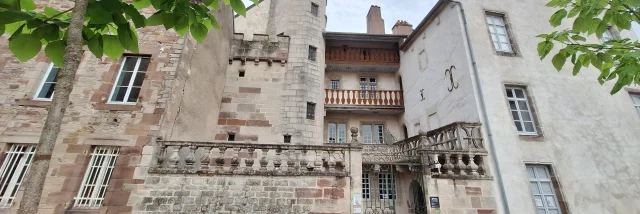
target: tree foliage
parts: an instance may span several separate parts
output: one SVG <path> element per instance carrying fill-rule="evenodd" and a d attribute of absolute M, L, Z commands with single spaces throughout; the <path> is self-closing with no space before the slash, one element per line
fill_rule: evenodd
<path fill-rule="evenodd" d="M 163 25 L 167 30 L 172 29 L 183 37 L 188 31 L 198 42 L 202 42 L 211 29 L 219 29 L 220 27 L 215 16 L 211 14 L 211 10 L 218 10 L 219 0 L 135 0 L 131 1 L 115 0 L 89 0 L 82 31 L 82 37 L 90 52 L 97 57 L 107 56 L 113 59 L 117 59 L 127 50 L 134 53 L 138 53 L 138 36 L 135 29 L 150 26 Z M 58 66 L 62 66 L 63 57 L 71 14 L 71 9 L 62 11 L 49 7 L 37 9 L 34 0 L 0 0 L 0 34 L 9 34 L 9 47 L 12 53 L 21 61 L 26 61 L 36 56 L 44 46 L 45 54 Z M 230 5 L 235 12 L 244 16 L 246 11 L 242 0 L 223 0 L 226 5 Z M 143 16 L 139 10 L 153 6 L 156 12 L 148 17 Z M 259 0 L 251 0 L 257 4 Z"/>
<path fill-rule="evenodd" d="M 615 94 L 625 86 L 633 84 L 640 84 L 640 43 L 627 38 L 620 38 L 614 34 L 612 38 L 605 38 L 608 32 L 613 32 L 631 29 L 632 22 L 640 23 L 640 0 L 551 0 L 546 6 L 559 9 L 549 18 L 549 23 L 554 27 L 560 26 L 564 20 L 572 22 L 571 28 L 552 32 L 548 34 L 542 34 L 537 36 L 545 40 L 538 44 L 537 50 L 541 60 L 548 56 L 556 46 L 560 46 L 552 59 L 553 66 L 559 71 L 564 67 L 568 60 L 573 66 L 573 75 L 577 75 L 582 68 L 593 66 L 601 72 L 598 81 L 602 84 L 608 81 L 616 80 L 610 94 Z M 586 39 L 595 34 L 600 39 L 597 43 L 595 39 Z"/>

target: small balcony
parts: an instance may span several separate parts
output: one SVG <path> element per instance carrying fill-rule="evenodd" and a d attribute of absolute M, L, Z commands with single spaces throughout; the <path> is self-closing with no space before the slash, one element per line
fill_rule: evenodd
<path fill-rule="evenodd" d="M 390 114 L 394 115 L 402 113 L 404 109 L 403 92 L 399 90 L 353 90 L 331 89 L 325 89 L 325 109 L 330 113 L 348 113 L 371 114 Z"/>
<path fill-rule="evenodd" d="M 375 48 L 340 47 L 335 47 L 327 46 L 326 49 L 325 58 L 327 65 L 327 71 L 347 71 L 370 72 L 396 72 L 400 65 L 400 59 L 397 49 Z"/>

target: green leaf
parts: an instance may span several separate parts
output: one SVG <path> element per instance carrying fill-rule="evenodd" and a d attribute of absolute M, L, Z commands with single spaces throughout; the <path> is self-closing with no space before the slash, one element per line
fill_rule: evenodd
<path fill-rule="evenodd" d="M 225 5 L 229 5 L 231 0 L 224 0 Z"/>
<path fill-rule="evenodd" d="M 87 16 L 91 18 L 90 19 L 89 24 L 107 24 L 113 22 L 112 15 L 112 14 L 101 7 L 100 7 L 96 5 L 96 6 L 89 7 L 87 11 Z"/>
<path fill-rule="evenodd" d="M 49 18 L 54 16 L 60 14 L 61 12 L 53 8 L 49 7 L 45 7 L 44 10 L 44 12 L 45 16 Z"/>
<path fill-rule="evenodd" d="M 103 45 L 104 54 L 111 58 L 111 59 L 116 60 L 124 53 L 124 49 L 121 45 L 116 36 L 112 35 L 102 35 Z"/>
<path fill-rule="evenodd" d="M 569 12 L 567 16 L 569 18 L 576 17 L 574 16 L 578 15 L 581 10 L 581 8 L 579 7 L 575 7 L 573 8 L 572 8 Z"/>
<path fill-rule="evenodd" d="M 571 39 L 575 41 L 586 41 L 586 38 L 579 35 L 574 35 L 570 37 L 572 38 Z"/>
<path fill-rule="evenodd" d="M 187 31 L 189 28 L 189 18 L 184 16 L 178 16 L 178 18 L 174 27 L 174 28 L 179 35 L 184 36 Z"/>
<path fill-rule="evenodd" d="M 128 5 L 125 9 L 125 14 L 129 17 L 130 17 L 134 24 L 136 28 L 140 28 L 145 26 L 145 17 L 141 15 L 137 9 L 135 7 Z"/>
<path fill-rule="evenodd" d="M 204 5 L 207 5 L 208 6 L 212 4 L 213 0 L 203 0 Z"/>
<path fill-rule="evenodd" d="M 58 26 L 54 24 L 48 24 L 44 26 L 37 29 L 36 28 L 35 34 L 49 42 L 57 40 L 61 39 L 60 38 L 60 31 Z"/>
<path fill-rule="evenodd" d="M 631 28 L 631 21 L 627 14 L 614 13 L 612 18 L 614 23 L 618 28 L 628 30 Z"/>
<path fill-rule="evenodd" d="M 163 11 L 159 11 L 155 13 L 146 20 L 146 25 L 149 26 L 153 26 L 162 25 L 163 23 L 163 19 L 164 13 Z"/>
<path fill-rule="evenodd" d="M 215 17 L 216 16 L 210 15 L 209 14 L 210 20 L 210 22 L 213 28 L 216 29 L 220 29 L 220 26 Z"/>
<path fill-rule="evenodd" d="M 19 11 L 0 11 L 0 21 L 0 25 L 3 25 L 21 21 L 30 20 L 35 18 L 35 17 L 28 13 Z"/>
<path fill-rule="evenodd" d="M 246 8 L 242 0 L 230 0 L 230 4 L 233 10 L 237 13 L 243 16 L 246 16 Z M 225 1 L 226 3 L 226 0 Z"/>
<path fill-rule="evenodd" d="M 9 42 L 9 47 L 12 52 L 20 61 L 24 62 L 32 58 L 37 55 L 40 51 L 42 45 L 40 39 L 36 36 L 29 34 L 16 34 Z"/>
<path fill-rule="evenodd" d="M 539 42 L 537 50 L 541 60 L 545 58 L 553 48 L 554 46 L 555 45 L 551 42 L 549 41 Z"/>
<path fill-rule="evenodd" d="M 212 0 L 212 2 L 213 3 L 209 4 L 213 9 L 217 11 L 219 7 L 219 0 Z"/>
<path fill-rule="evenodd" d="M 151 5 L 151 0 L 134 0 L 133 5 L 137 10 L 142 9 L 147 7 Z"/>
<path fill-rule="evenodd" d="M 623 84 L 619 81 L 617 82 L 616 83 L 610 92 L 611 96 L 612 95 L 620 91 L 624 85 L 625 84 Z"/>
<path fill-rule="evenodd" d="M 559 26 L 564 18 L 567 16 L 567 11 L 564 9 L 560 9 L 562 10 L 559 10 L 552 15 L 549 21 L 552 26 L 555 27 Z"/>
<path fill-rule="evenodd" d="M 98 34 L 94 36 L 89 40 L 88 45 L 89 50 L 98 58 L 101 58 L 103 55 L 103 45 L 102 36 Z"/>
<path fill-rule="evenodd" d="M 582 63 L 579 61 L 578 60 L 574 66 L 573 71 L 573 75 L 576 76 L 579 72 L 582 67 Z"/>
<path fill-rule="evenodd" d="M 170 13 L 164 13 L 162 17 L 162 23 L 167 30 L 173 28 L 175 26 L 175 22 L 176 20 L 174 14 Z"/>
<path fill-rule="evenodd" d="M 632 7 L 636 7 L 640 6 L 640 0 L 625 0 L 622 2 Z"/>
<path fill-rule="evenodd" d="M 112 15 L 113 19 L 113 23 L 115 23 L 117 25 L 128 23 L 128 21 L 122 16 L 124 15 L 117 13 L 119 14 L 113 13 Z"/>
<path fill-rule="evenodd" d="M 583 26 L 584 18 L 579 16 L 579 17 L 575 19 L 573 24 L 572 26 L 572 30 L 575 32 L 583 32 L 581 31 Z"/>
<path fill-rule="evenodd" d="M 0 8 L 5 8 L 13 10 L 20 10 L 20 1 L 18 0 L 0 0 Z"/>
<path fill-rule="evenodd" d="M 200 23 L 193 23 L 190 28 L 190 32 L 194 39 L 201 43 L 206 37 L 208 32 L 208 30 L 204 24 Z"/>
<path fill-rule="evenodd" d="M 552 58 L 552 63 L 555 68 L 559 71 L 561 70 L 564 65 L 566 61 L 567 56 L 564 55 L 564 52 L 561 51 Z"/>
<path fill-rule="evenodd" d="M 3 33 L 4 35 L 5 29 L 5 25 L 0 25 L 0 37 Z"/>
<path fill-rule="evenodd" d="M 65 47 L 66 47 L 65 43 L 61 40 L 57 40 L 50 43 L 45 47 L 45 53 L 57 67 L 62 67 L 63 63 L 63 57 L 65 53 Z"/>
<path fill-rule="evenodd" d="M 173 2 L 172 0 L 150 0 L 154 8 L 159 9 L 166 10 L 170 10 L 172 6 Z"/>
<path fill-rule="evenodd" d="M 136 34 L 136 32 L 132 30 L 129 24 L 129 23 L 125 24 L 118 25 L 117 34 L 118 32 L 118 38 L 122 47 L 132 52 L 137 53 L 139 52 L 138 47 L 138 40 Z"/>
<path fill-rule="evenodd" d="M 600 23 L 597 28 L 595 33 L 598 38 L 602 38 L 602 35 L 607 31 L 609 27 L 607 23 L 607 22 L 602 21 L 604 22 L 602 22 Z"/>
<path fill-rule="evenodd" d="M 32 0 L 20 0 L 20 4 L 21 8 L 27 11 L 31 11 L 36 9 L 36 5 L 34 1 Z"/>

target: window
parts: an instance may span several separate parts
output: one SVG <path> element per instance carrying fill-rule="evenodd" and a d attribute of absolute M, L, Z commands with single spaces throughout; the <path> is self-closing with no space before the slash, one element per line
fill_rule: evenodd
<path fill-rule="evenodd" d="M 517 88 L 507 87 L 506 91 L 509 104 L 514 123 L 519 133 L 523 135 L 537 135 L 537 133 L 527 96 L 524 88 Z"/>
<path fill-rule="evenodd" d="M 376 98 L 376 93 L 373 91 L 377 90 L 377 79 L 374 77 L 360 77 L 360 91 L 361 89 L 360 98 L 363 99 L 372 99 Z"/>
<path fill-rule="evenodd" d="M 6 152 L 6 156 L 0 170 L 0 207 L 10 207 L 15 199 L 15 197 L 29 167 L 36 149 L 36 145 L 24 145 L 16 144 L 11 146 L 9 150 Z"/>
<path fill-rule="evenodd" d="M 328 123 L 327 128 L 328 142 L 331 143 L 346 143 L 346 124 L 342 123 Z"/>
<path fill-rule="evenodd" d="M 308 56 L 309 60 L 316 61 L 316 56 L 317 48 L 313 46 L 309 46 L 309 51 Z"/>
<path fill-rule="evenodd" d="M 384 143 L 384 125 L 380 124 L 366 124 L 362 126 L 362 131 L 363 139 L 364 143 L 370 144 L 375 143 L 380 144 Z"/>
<path fill-rule="evenodd" d="M 57 73 L 59 70 L 58 66 L 57 68 L 53 63 L 51 63 L 37 91 L 34 98 L 36 100 L 40 100 L 49 101 L 52 99 L 54 92 L 54 88 L 57 82 Z"/>
<path fill-rule="evenodd" d="M 330 80 L 330 89 L 339 89 L 340 87 L 340 81 L 338 80 Z"/>
<path fill-rule="evenodd" d="M 243 69 L 239 70 L 239 77 L 245 77 L 245 70 L 241 70 Z"/>
<path fill-rule="evenodd" d="M 535 165 L 528 165 L 527 168 L 527 173 L 530 181 L 530 185 L 532 190 L 534 201 L 538 214 L 562 214 L 551 179 L 551 175 L 547 166 Z"/>
<path fill-rule="evenodd" d="M 318 16 L 319 5 L 312 2 L 311 5 L 311 14 L 315 16 Z"/>
<path fill-rule="evenodd" d="M 370 199 L 371 190 L 370 185 L 371 184 L 370 182 L 369 173 L 363 173 L 362 176 L 362 193 L 363 199 Z"/>
<path fill-rule="evenodd" d="M 309 119 L 314 120 L 315 118 L 315 106 L 316 104 L 311 102 L 307 102 L 307 113 L 306 118 Z"/>
<path fill-rule="evenodd" d="M 378 174 L 378 175 L 379 197 L 379 199 L 396 199 L 395 181 L 395 177 L 393 173 L 391 172 L 386 172 L 382 173 L 382 172 Z"/>
<path fill-rule="evenodd" d="M 150 59 L 149 57 L 137 56 L 126 56 L 123 60 L 122 65 L 109 100 L 109 103 L 128 104 L 134 104 L 137 102 L 141 87 L 145 77 L 145 74 L 149 65 Z"/>
<path fill-rule="evenodd" d="M 98 147 L 94 147 L 89 165 L 84 176 L 82 184 L 78 193 L 75 198 L 74 207 L 89 208 L 98 208 L 102 205 L 112 172 L 115 164 L 119 149 L 115 147 L 96 146 Z"/>
<path fill-rule="evenodd" d="M 501 52 L 509 52 L 509 53 L 513 52 L 510 40 L 507 31 L 507 27 L 504 21 L 504 16 L 499 15 L 495 14 L 487 14 L 487 20 L 489 28 L 491 39 L 496 51 Z"/>
<path fill-rule="evenodd" d="M 640 116 L 640 95 L 631 95 L 633 103 L 637 111 L 639 116 Z"/>
<path fill-rule="evenodd" d="M 235 141 L 235 134 L 233 133 L 228 133 L 228 137 L 227 141 Z"/>
<path fill-rule="evenodd" d="M 291 135 L 285 135 L 283 136 L 284 138 L 284 143 L 291 143 Z"/>

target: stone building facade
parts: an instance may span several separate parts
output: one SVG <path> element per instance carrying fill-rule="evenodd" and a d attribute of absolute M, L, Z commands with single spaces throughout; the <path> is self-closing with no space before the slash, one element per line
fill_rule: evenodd
<path fill-rule="evenodd" d="M 460 2 L 440 0 L 416 28 L 402 20 L 386 35 L 380 6 L 372 6 L 367 17 L 368 33 L 325 32 L 327 0 L 263 0 L 247 8 L 247 17 L 236 16 L 223 4 L 215 14 L 223 29 L 211 31 L 203 44 L 156 26 L 138 30 L 141 54 L 126 53 L 121 59 L 96 58 L 86 51 L 78 70 L 70 105 L 56 145 L 38 213 L 440 213 L 444 214 L 539 213 L 636 213 L 638 173 L 631 164 L 638 159 L 636 146 L 640 117 L 636 117 L 633 106 L 640 106 L 640 88 L 631 87 L 612 97 L 595 80 L 596 71 L 589 70 L 576 77 L 553 71 L 550 62 L 540 62 L 535 51 L 535 35 L 552 29 L 538 22 L 553 13 L 540 2 L 497 3 L 490 1 Z M 19 205 L 23 187 L 19 185 L 37 143 L 52 92 L 55 69 L 43 53 L 23 64 L 10 55 L 4 35 L 0 41 L 0 178 L 0 213 L 14 213 Z M 118 79 L 129 74 L 138 93 L 117 93 Z M 67 2 L 36 1 L 39 7 L 70 8 Z M 614 32 L 618 36 L 636 38 L 629 32 Z M 507 40 L 491 40 L 504 35 Z M 607 100 L 596 105 L 591 100 Z"/>

